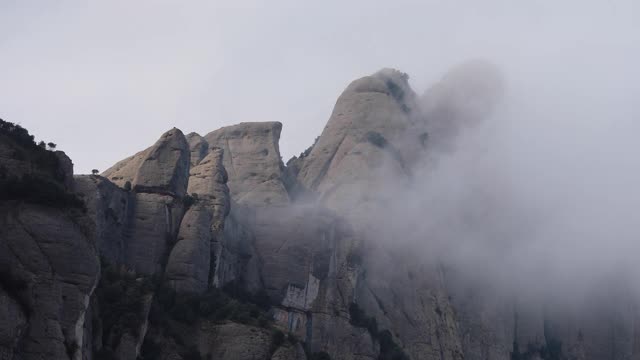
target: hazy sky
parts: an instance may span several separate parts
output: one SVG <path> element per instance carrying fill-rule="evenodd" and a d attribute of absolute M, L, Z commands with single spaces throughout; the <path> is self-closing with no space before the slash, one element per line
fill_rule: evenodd
<path fill-rule="evenodd" d="M 23 125 L 40 139 L 56 142 L 74 161 L 78 174 L 97 168 L 102 171 L 119 160 L 150 145 L 171 126 L 204 134 L 219 127 L 243 121 L 281 121 L 284 125 L 281 148 L 285 160 L 305 149 L 323 129 L 338 95 L 351 80 L 385 67 L 394 67 L 410 74 L 413 87 L 420 93 L 452 65 L 472 57 L 484 57 L 516 73 L 530 75 L 522 80 L 536 79 L 539 86 L 549 76 L 588 85 L 588 79 L 571 78 L 577 73 L 600 80 L 599 86 L 608 86 L 629 94 L 638 91 L 640 55 L 640 3 L 636 0 L 614 1 L 362 1 L 96 1 L 0 0 L 0 118 Z"/>

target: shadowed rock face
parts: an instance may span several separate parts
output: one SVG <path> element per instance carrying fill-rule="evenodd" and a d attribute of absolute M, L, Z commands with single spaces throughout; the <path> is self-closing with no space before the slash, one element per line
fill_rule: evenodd
<path fill-rule="evenodd" d="M 263 123 L 244 123 L 219 129 L 206 135 L 205 138 L 210 147 L 217 147 L 224 150 L 223 164 L 229 174 L 229 180 L 228 184 L 233 200 L 241 204 L 256 206 L 266 204 L 285 204 L 289 202 L 289 197 L 283 182 L 283 173 L 284 167 L 280 156 L 278 143 L 282 127 L 280 122 L 265 122 Z"/>
<path fill-rule="evenodd" d="M 224 227 L 224 223 L 230 209 L 230 199 L 227 184 L 227 175 L 222 163 L 223 151 L 219 149 L 212 149 L 210 153 L 195 166 L 191 169 L 190 174 L 188 192 L 193 196 L 197 195 L 196 203 L 189 208 L 182 220 L 178 234 L 177 243 L 173 248 L 167 264 L 166 276 L 170 283 L 177 291 L 202 293 L 210 286 L 211 259 L 216 256 L 216 249 L 211 243 L 218 243 Z"/>
<path fill-rule="evenodd" d="M 0 311 L 2 318 L 15 320 L 15 322 L 2 323 L 3 327 L 9 325 L 9 332 L 19 336 L 21 358 L 28 359 L 53 358 L 66 358 L 66 344 L 75 343 L 81 350 L 85 339 L 85 317 L 89 300 L 98 279 L 99 268 L 98 257 L 94 246 L 74 216 L 63 212 L 32 205 L 23 205 L 9 210 L 3 206 L 2 213 L 7 214 L 2 220 L 0 263 L 8 267 L 7 271 L 14 280 L 23 284 L 24 288 L 4 288 L 2 298 L 7 307 Z M 13 338 L 11 342 L 0 345 L 3 354 L 11 354 L 17 344 Z"/>
<path fill-rule="evenodd" d="M 131 228 L 133 220 L 135 197 L 131 192 L 127 192 L 103 177 L 90 175 L 75 176 L 75 192 L 81 195 L 87 206 L 88 214 L 95 222 L 95 234 L 96 244 L 101 256 L 111 264 L 119 264 L 125 262 L 126 246 L 126 241 L 129 235 L 127 231 Z"/>
<path fill-rule="evenodd" d="M 192 132 L 187 135 L 186 138 L 189 145 L 190 153 L 190 166 L 193 167 L 197 165 L 209 152 L 209 146 L 207 142 L 203 137 L 196 133 Z"/>
<path fill-rule="evenodd" d="M 186 139 L 181 131 L 175 128 L 163 134 L 153 146 L 131 157 L 121 161 L 103 173 L 104 177 L 112 180 L 117 185 L 124 188 L 128 181 L 133 191 L 129 200 L 130 205 L 123 236 L 124 250 L 123 258 L 125 264 L 143 274 L 153 274 L 162 270 L 162 262 L 169 251 L 169 246 L 177 234 L 184 210 L 182 197 L 186 194 L 189 176 L 190 158 L 190 149 Z"/>
<path fill-rule="evenodd" d="M 92 220 L 79 208 L 46 202 L 39 202 L 37 198 L 28 198 L 27 202 L 16 199 L 0 201 L 0 359 L 67 359 L 72 348 L 78 356 L 90 349 L 90 329 L 86 328 L 88 303 L 99 278 L 99 262 L 93 234 Z M 3 169 L 0 179 L 17 179 L 26 175 L 46 181 L 37 186 L 49 186 L 58 191 L 55 196 L 60 196 L 73 187 L 72 162 L 61 152 L 47 151 L 32 144 L 20 143 L 0 135 L 0 165 Z"/>

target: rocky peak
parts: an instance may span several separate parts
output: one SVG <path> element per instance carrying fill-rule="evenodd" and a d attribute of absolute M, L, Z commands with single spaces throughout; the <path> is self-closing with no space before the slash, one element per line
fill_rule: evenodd
<path fill-rule="evenodd" d="M 189 146 L 182 132 L 178 128 L 173 128 L 162 135 L 160 139 L 156 142 L 147 156 L 145 157 L 137 171 L 132 184 L 134 189 L 139 192 L 165 192 L 172 195 L 181 196 L 185 194 L 187 186 L 190 156 L 190 151 Z"/>
<path fill-rule="evenodd" d="M 197 165 L 208 153 L 209 145 L 205 139 L 201 136 L 194 132 L 190 132 L 186 137 L 191 153 L 190 165 L 193 167 Z"/>
<path fill-rule="evenodd" d="M 322 192 L 340 176 L 343 161 L 365 163 L 370 152 L 377 152 L 390 143 L 412 123 L 412 114 L 416 106 L 414 93 L 408 85 L 408 76 L 400 71 L 389 69 L 383 69 L 376 73 L 353 81 L 339 97 L 329 120 L 320 137 L 301 167 L 297 179 L 305 188 Z"/>
<path fill-rule="evenodd" d="M 175 127 L 163 134 L 154 145 L 136 154 L 117 163 L 101 174 L 122 188 L 129 181 L 136 192 L 159 193 L 180 197 L 184 195 L 187 187 L 190 158 L 190 147 L 183 133 Z"/>
<path fill-rule="evenodd" d="M 289 203 L 289 196 L 283 182 L 284 170 L 279 150 L 279 140 L 282 127 L 281 122 L 246 122 L 216 130 L 206 135 L 205 139 L 211 147 L 216 147 L 224 150 L 223 164 L 227 171 L 229 178 L 228 184 L 233 200 L 240 204 L 257 205 L 272 205 L 285 204 Z"/>

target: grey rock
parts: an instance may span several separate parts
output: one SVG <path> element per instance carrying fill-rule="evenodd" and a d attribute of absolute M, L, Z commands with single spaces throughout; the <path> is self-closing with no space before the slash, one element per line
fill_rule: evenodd
<path fill-rule="evenodd" d="M 178 292 L 186 292 L 199 293 L 203 292 L 208 288 L 210 271 L 211 251 L 211 233 L 212 213 L 207 207 L 202 204 L 197 204 L 188 209 L 183 218 L 178 235 L 178 241 L 171 251 L 166 270 L 166 278 L 170 285 Z"/>
<path fill-rule="evenodd" d="M 190 154 L 189 146 L 182 132 L 175 128 L 162 135 L 145 158 L 140 165 L 132 182 L 134 190 L 148 192 L 162 192 L 178 196 L 184 196 L 188 181 Z"/>
<path fill-rule="evenodd" d="M 263 289 L 263 282 L 260 270 L 261 259 L 255 248 L 255 235 L 252 223 L 254 215 L 254 210 L 232 202 L 230 214 L 225 219 L 223 232 L 212 242 L 212 247 L 215 254 L 215 262 L 213 271 L 212 286 L 221 287 L 234 281 L 243 283 L 248 291 L 254 293 Z"/>
<path fill-rule="evenodd" d="M 186 138 L 179 129 L 173 128 L 162 135 L 160 139 L 152 146 L 132 156 L 117 163 L 101 175 L 110 180 L 120 187 L 124 187 L 126 182 L 130 182 L 134 189 L 139 192 L 146 192 L 163 193 L 175 196 L 184 196 L 187 187 L 190 158 L 190 150 Z"/>
<path fill-rule="evenodd" d="M 225 127 L 207 134 L 205 138 L 210 147 L 217 147 L 224 150 L 224 166 L 230 176 L 228 184 L 233 200 L 240 204 L 244 204 L 257 206 L 272 204 L 285 204 L 289 202 L 288 194 L 283 182 L 283 174 L 284 166 L 281 160 L 278 142 L 282 126 L 280 122 L 269 122 L 257 123 L 246 123 Z"/>
<path fill-rule="evenodd" d="M 366 149 L 356 149 L 362 143 L 370 142 L 368 134 L 377 134 L 392 144 L 397 137 L 404 133 L 412 121 L 412 114 L 417 108 L 415 95 L 408 85 L 408 77 L 399 71 L 384 69 L 373 75 L 353 81 L 339 97 L 327 125 L 302 166 L 297 178 L 305 188 L 322 192 L 334 185 L 333 179 L 344 175 L 345 168 L 339 170 L 340 165 L 347 156 L 366 155 Z M 384 148 L 382 143 L 367 148 Z M 359 169 L 355 169 L 351 173 L 358 173 Z"/>
<path fill-rule="evenodd" d="M 60 151 L 55 151 L 55 154 L 58 159 L 59 168 L 58 173 L 59 173 L 58 177 L 61 181 L 67 191 L 71 191 L 74 185 L 73 168 L 73 164 L 71 160 L 64 152 Z"/>
<path fill-rule="evenodd" d="M 20 283 L 24 284 L 24 288 L 16 288 L 7 293 L 14 301 L 7 301 L 7 311 L 3 316 L 16 319 L 16 323 L 2 323 L 2 333 L 11 332 L 20 333 L 18 347 L 12 351 L 24 359 L 67 358 L 67 350 L 75 348 L 81 349 L 85 340 L 84 327 L 89 300 L 98 280 L 99 266 L 97 252 L 87 232 L 77 220 L 78 214 L 32 205 L 3 204 L 0 211 L 2 215 L 0 235 L 0 264 L 7 265 L 12 278 Z M 21 331 L 21 322 L 24 317 L 28 318 L 28 329 Z M 19 303 L 20 312 L 12 304 Z"/>
<path fill-rule="evenodd" d="M 230 200 L 229 189 L 227 185 L 228 177 L 225 167 L 223 165 L 223 150 L 218 148 L 214 148 L 197 165 L 191 169 L 188 186 L 188 194 L 197 194 L 198 200 L 204 202 L 211 210 L 215 217 L 215 224 L 213 224 L 216 229 L 221 229 L 225 218 L 228 214 L 230 207 Z"/>
<path fill-rule="evenodd" d="M 275 351 L 270 360 L 305 360 L 307 359 L 306 355 L 302 346 L 298 341 L 294 344 L 290 344 L 286 343 Z"/>
<path fill-rule="evenodd" d="M 168 255 L 178 231 L 184 210 L 184 205 L 181 199 L 168 195 L 149 193 L 136 193 L 134 199 L 135 203 L 131 228 L 126 230 L 130 235 L 126 242 L 125 261 L 126 265 L 140 274 L 152 275 L 160 272 L 163 261 Z"/>
<path fill-rule="evenodd" d="M 135 194 L 125 191 L 102 176 L 86 175 L 75 176 L 75 190 L 85 202 L 89 216 L 95 223 L 95 240 L 101 256 L 111 264 L 123 264 L 125 260 L 125 254 L 128 240 L 130 235 L 128 231 L 132 228 L 135 206 Z"/>
<path fill-rule="evenodd" d="M 27 314 L 25 314 L 24 310 L 18 302 L 0 287 L 0 359 L 13 359 L 15 350 L 27 327 Z"/>
<path fill-rule="evenodd" d="M 203 292 L 208 288 L 212 268 L 211 259 L 216 257 L 217 247 L 224 227 L 225 221 L 230 209 L 230 197 L 227 185 L 227 175 L 222 163 L 223 150 L 219 149 L 212 149 L 210 153 L 195 166 L 191 169 L 188 188 L 188 192 L 196 198 L 196 202 L 186 213 L 181 223 L 178 235 L 177 243 L 172 250 L 167 266 L 166 275 L 169 282 L 177 291 L 186 292 Z"/>
<path fill-rule="evenodd" d="M 203 324 L 198 334 L 198 347 L 201 353 L 205 358 L 231 360 L 242 360 L 246 359 L 265 360 L 270 359 L 271 335 L 267 329 L 229 322 L 225 324 Z"/>
<path fill-rule="evenodd" d="M 186 138 L 189 145 L 190 151 L 190 161 L 191 167 L 196 166 L 208 153 L 209 149 L 209 145 L 203 137 L 196 133 L 192 132 L 187 135 Z"/>

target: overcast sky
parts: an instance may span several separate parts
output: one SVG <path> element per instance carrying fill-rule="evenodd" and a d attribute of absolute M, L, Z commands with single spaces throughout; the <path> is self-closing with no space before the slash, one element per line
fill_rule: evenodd
<path fill-rule="evenodd" d="M 284 125 L 280 146 L 285 160 L 302 151 L 321 133 L 338 95 L 350 81 L 385 67 L 394 67 L 410 74 L 412 86 L 420 93 L 453 65 L 473 57 L 483 57 L 515 72 L 529 72 L 532 79 L 563 75 L 576 67 L 619 91 L 637 91 L 639 79 L 640 7 L 638 0 L 610 1 L 377 1 L 131 1 L 0 0 L 0 118 L 23 125 L 40 139 L 57 143 L 74 160 L 76 173 L 85 173 L 96 167 L 101 171 L 119 160 L 152 144 L 163 132 L 174 126 L 186 132 L 206 133 L 220 127 L 244 121 L 281 121 Z M 595 49 L 599 56 L 590 57 Z"/>

